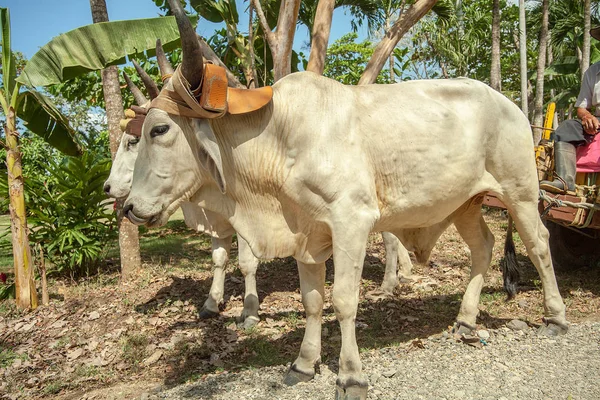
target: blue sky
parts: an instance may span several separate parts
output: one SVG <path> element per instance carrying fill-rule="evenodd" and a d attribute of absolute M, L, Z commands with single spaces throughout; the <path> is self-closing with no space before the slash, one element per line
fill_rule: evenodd
<path fill-rule="evenodd" d="M 84 25 L 91 24 L 92 22 L 89 0 L 0 0 L 0 6 L 10 8 L 12 35 L 12 45 L 13 51 L 21 51 L 27 58 L 31 58 L 36 51 L 55 36 Z M 152 0 L 106 0 L 110 20 L 116 20 L 157 17 L 160 10 L 154 4 Z M 350 31 L 350 17 L 340 10 L 336 10 L 333 22 L 330 43 Z M 295 49 L 300 51 L 308 40 L 308 31 L 303 27 L 299 27 L 296 34 Z M 206 21 L 200 21 L 197 31 L 200 35 L 210 37 L 218 25 Z M 247 0 L 243 3 L 238 0 L 238 9 L 241 15 L 248 5 Z M 365 37 L 367 32 L 364 28 L 359 33 L 359 37 Z M 244 22 L 245 18 L 240 15 L 240 19 Z"/>

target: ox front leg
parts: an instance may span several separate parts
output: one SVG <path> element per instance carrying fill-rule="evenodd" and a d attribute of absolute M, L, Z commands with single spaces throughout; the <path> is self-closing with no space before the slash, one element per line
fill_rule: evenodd
<path fill-rule="evenodd" d="M 225 270 L 229 257 L 230 248 L 231 248 L 232 237 L 230 236 L 224 239 L 212 238 L 212 259 L 214 264 L 213 279 L 209 294 L 201 310 L 199 315 L 201 319 L 206 319 L 215 317 L 219 315 L 219 305 L 223 302 L 225 275 Z"/>
<path fill-rule="evenodd" d="M 481 292 L 484 283 L 484 279 L 491 261 L 494 242 L 494 237 L 484 220 L 479 206 L 475 206 L 470 208 L 463 214 L 457 218 L 454 222 L 459 233 L 467 244 L 471 252 L 472 267 L 470 277 L 470 281 L 465 292 L 457 319 L 459 333 L 466 328 L 469 332 L 476 328 L 476 320 L 479 310 L 478 306 Z"/>
<path fill-rule="evenodd" d="M 245 279 L 245 285 L 244 308 L 239 320 L 243 329 L 247 329 L 256 325 L 259 321 L 258 311 L 259 307 L 259 302 L 256 284 L 256 273 L 259 262 L 259 260 L 255 257 L 246 241 L 238 235 L 238 245 L 239 267 Z"/>
<path fill-rule="evenodd" d="M 321 343 L 321 330 L 324 295 L 325 273 L 326 269 L 324 263 L 318 264 L 306 264 L 298 262 L 302 300 L 305 309 L 306 317 L 306 325 L 305 334 L 301 345 L 300 352 L 298 357 L 291 366 L 284 380 L 286 384 L 291 385 L 310 380 L 314 377 L 316 366 L 320 363 Z"/>
<path fill-rule="evenodd" d="M 339 235 L 333 232 L 334 282 L 332 300 L 337 319 L 340 325 L 342 340 L 339 362 L 339 372 L 336 384 L 336 400 L 365 400 L 367 395 L 368 383 L 362 372 L 362 366 L 359 355 L 359 351 L 356 341 L 355 325 L 359 298 L 360 281 L 364 262 L 368 230 L 361 231 L 357 229 L 352 232 L 348 231 Z"/>

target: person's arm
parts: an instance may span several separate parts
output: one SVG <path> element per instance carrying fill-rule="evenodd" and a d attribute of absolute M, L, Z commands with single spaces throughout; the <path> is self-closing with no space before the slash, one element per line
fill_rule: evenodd
<path fill-rule="evenodd" d="M 591 113 L 589 109 L 582 107 L 577 107 L 577 117 L 581 120 L 584 130 L 588 134 L 595 135 L 600 127 L 600 123 L 596 117 Z"/>

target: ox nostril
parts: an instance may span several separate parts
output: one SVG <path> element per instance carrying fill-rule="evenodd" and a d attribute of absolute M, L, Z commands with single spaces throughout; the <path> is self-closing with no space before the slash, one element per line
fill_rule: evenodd
<path fill-rule="evenodd" d="M 105 184 L 103 190 L 104 188 L 104 193 L 108 195 L 110 194 L 110 192 L 111 186 L 109 184 Z"/>

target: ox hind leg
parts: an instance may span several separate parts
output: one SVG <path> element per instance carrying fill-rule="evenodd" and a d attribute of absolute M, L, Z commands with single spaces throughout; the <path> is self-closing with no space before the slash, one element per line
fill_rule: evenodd
<path fill-rule="evenodd" d="M 470 330 L 475 329 L 477 316 L 479 311 L 478 307 L 481 292 L 484 282 L 484 278 L 491 262 L 492 254 L 494 243 L 494 237 L 484 220 L 481 211 L 480 203 L 476 202 L 454 218 L 454 223 L 459 233 L 470 249 L 472 265 L 471 269 L 470 280 L 464 295 L 457 318 L 457 323 L 459 327 L 465 327 Z"/>
<path fill-rule="evenodd" d="M 544 323 L 540 329 L 541 334 L 552 336 L 566 333 L 568 329 L 568 324 L 565 313 L 565 307 L 558 289 L 549 248 L 549 235 L 548 231 L 541 221 L 537 208 L 537 201 L 521 201 L 513 202 L 504 197 L 503 201 L 506 205 L 515 223 L 518 232 L 527 250 L 529 256 L 540 276 L 543 290 L 545 314 Z"/>
<path fill-rule="evenodd" d="M 412 276 L 412 263 L 408 251 L 396 236 L 389 232 L 383 232 L 382 235 L 386 253 L 386 262 L 384 278 L 381 287 L 381 291 L 386 295 L 391 296 L 398 283 L 398 274 L 405 278 L 408 278 Z"/>
<path fill-rule="evenodd" d="M 298 266 L 302 299 L 306 315 L 306 328 L 299 355 L 290 368 L 284 380 L 287 385 L 293 385 L 299 382 L 307 381 L 313 378 L 315 374 L 315 369 L 320 362 L 321 344 L 321 332 L 322 316 L 324 297 L 325 273 L 326 269 L 324 263 L 316 264 L 305 264 L 298 261 Z"/>
<path fill-rule="evenodd" d="M 232 236 L 221 239 L 212 237 L 212 259 L 214 264 L 213 275 L 213 279 L 208 297 L 204 303 L 199 315 L 201 319 L 204 319 L 216 317 L 219 313 L 219 305 L 223 302 L 225 275 L 225 271 L 226 265 L 229 259 L 230 247 L 231 249 Z"/>
<path fill-rule="evenodd" d="M 244 307 L 239 320 L 245 330 L 257 324 L 259 321 L 258 311 L 259 307 L 259 302 L 256 284 L 256 273 L 259 262 L 259 260 L 255 257 L 246 241 L 238 235 L 238 249 L 239 267 L 244 277 L 245 284 Z"/>

